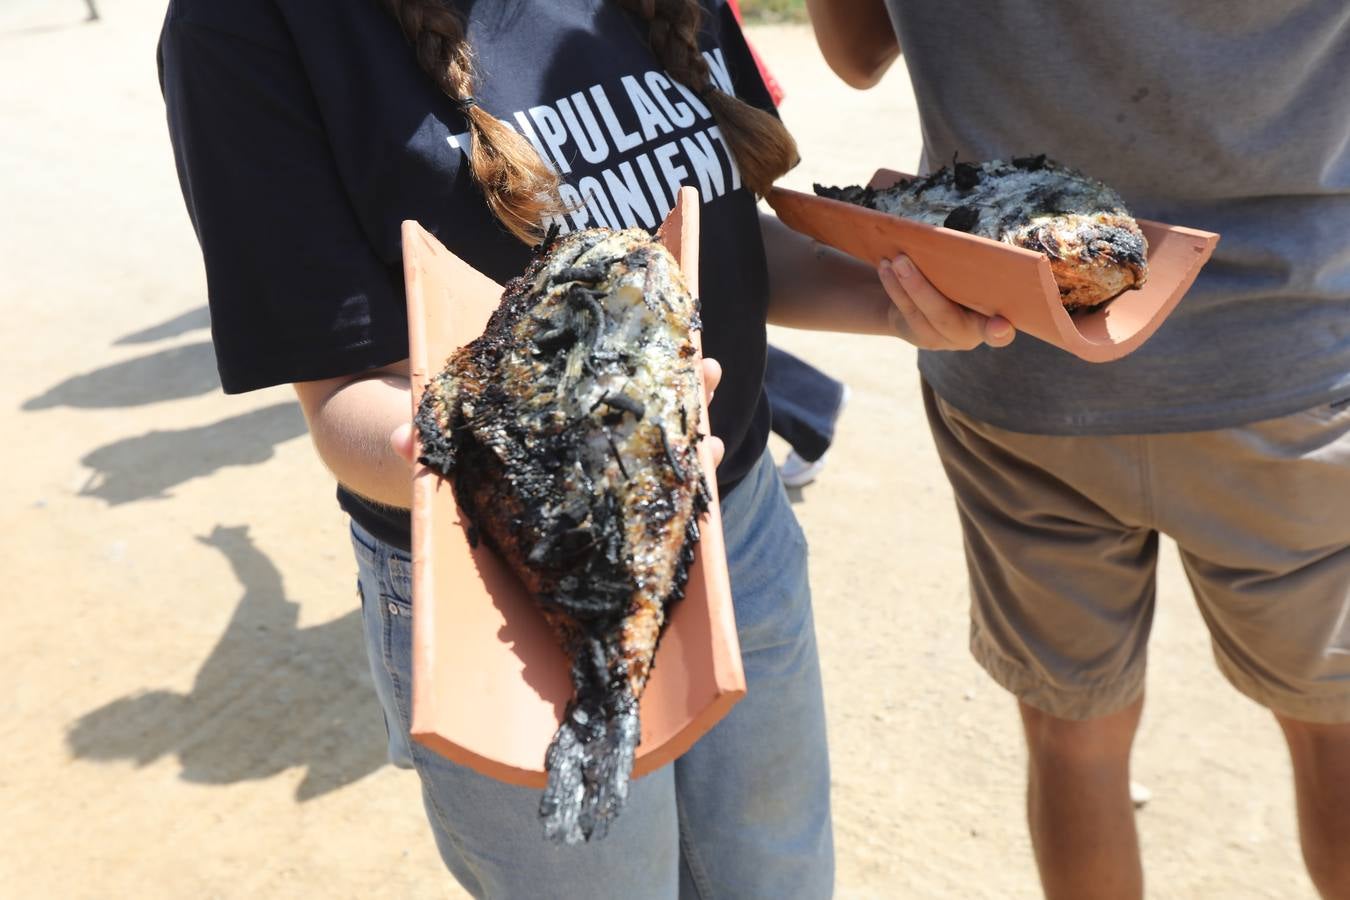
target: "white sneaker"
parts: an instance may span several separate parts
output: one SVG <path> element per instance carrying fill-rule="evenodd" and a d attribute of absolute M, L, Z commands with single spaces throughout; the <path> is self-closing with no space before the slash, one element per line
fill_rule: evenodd
<path fill-rule="evenodd" d="M 825 466 L 828 453 L 813 462 L 809 462 L 801 457 L 794 451 L 790 451 L 779 468 L 780 477 L 785 486 L 791 488 L 799 488 L 811 483 L 816 479 Z"/>

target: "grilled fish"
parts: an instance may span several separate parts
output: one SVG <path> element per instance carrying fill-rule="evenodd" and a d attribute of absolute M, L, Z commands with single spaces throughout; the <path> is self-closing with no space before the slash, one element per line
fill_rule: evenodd
<path fill-rule="evenodd" d="M 921 179 L 904 180 L 887 189 L 814 187 L 818 195 L 856 204 L 890 214 L 977 235 L 1039 252 L 1047 257 L 1065 307 L 1074 312 L 1101 304 L 1127 289 L 1143 286 L 1147 276 L 1147 241 L 1117 193 L 1100 182 L 1040 156 L 976 163 L 955 162 Z"/>
<path fill-rule="evenodd" d="M 450 479 L 458 504 L 474 531 L 502 556 L 530 591 L 570 660 L 574 695 L 544 759 L 549 781 L 540 806 L 546 838 L 571 844 L 603 836 L 624 803 L 640 733 L 638 707 L 671 606 L 683 596 L 709 492 L 698 457 L 701 375 L 692 333 L 701 327 L 696 302 L 670 253 L 641 230 L 591 229 L 546 242 L 522 276 L 510 281 L 482 336 L 456 352 L 428 386 L 415 419 L 423 447 L 423 462 Z"/>

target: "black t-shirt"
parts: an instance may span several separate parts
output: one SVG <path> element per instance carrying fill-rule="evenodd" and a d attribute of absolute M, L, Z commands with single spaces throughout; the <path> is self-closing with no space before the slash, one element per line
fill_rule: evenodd
<path fill-rule="evenodd" d="M 399 224 L 414 218 L 460 257 L 501 283 L 524 269 L 530 251 L 494 221 L 468 169 L 466 120 L 419 67 L 400 30 L 378 0 L 230 0 L 172 0 L 159 45 L 161 80 L 183 193 L 204 253 L 215 348 L 223 388 L 231 393 L 364 371 L 404 359 L 408 354 Z M 459 0 L 476 60 L 476 98 L 486 110 L 524 132 L 564 179 L 564 198 L 580 206 L 560 223 L 564 231 L 596 225 L 655 228 L 671 207 L 678 184 L 697 186 L 702 193 L 700 285 L 705 353 L 721 362 L 725 373 L 711 411 L 713 431 L 727 443 L 718 483 L 727 491 L 747 473 L 765 447 L 770 419 L 762 391 L 768 278 L 756 207 L 706 106 L 662 70 L 647 45 L 645 25 L 608 0 Z M 701 43 L 718 85 L 767 110 L 773 106 L 738 27 L 724 0 L 708 0 Z M 339 502 L 358 522 L 386 541 L 408 547 L 408 515 L 339 490 Z"/>

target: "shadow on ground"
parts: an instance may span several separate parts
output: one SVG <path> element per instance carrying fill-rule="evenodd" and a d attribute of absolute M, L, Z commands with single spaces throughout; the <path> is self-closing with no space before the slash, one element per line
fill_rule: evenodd
<path fill-rule="evenodd" d="M 120 440 L 91 451 L 80 462 L 93 471 L 79 495 L 101 499 L 111 506 L 134 501 L 167 497 L 171 488 L 229 466 L 260 464 L 272 457 L 278 444 L 307 434 L 306 424 L 298 403 L 286 402 L 252 411 L 205 426 L 179 430 L 154 431 Z"/>
<path fill-rule="evenodd" d="M 254 410 L 204 426 L 157 430 L 119 440 L 88 452 L 80 462 L 92 471 L 79 495 L 101 499 L 111 506 L 140 500 L 166 498 L 175 486 L 212 474 L 225 467 L 260 464 L 273 457 L 277 444 L 305 435 L 306 426 L 298 405 L 292 401 Z M 22 410 L 35 411 L 57 408 L 102 409 L 133 407 L 209 394 L 220 387 L 211 342 L 195 342 L 167 348 L 70 377 L 23 403 Z M 177 338 L 210 326 L 210 314 L 204 305 L 116 339 L 114 346 L 140 345 Z"/>
<path fill-rule="evenodd" d="M 185 782 L 222 785 L 267 778 L 297 766 L 307 770 L 295 793 L 301 802 L 345 786 L 375 771 L 386 762 L 386 737 L 367 667 L 359 608 L 331 622 L 308 628 L 297 628 L 298 605 L 286 599 L 282 577 L 270 559 L 255 546 L 246 527 L 218 527 L 199 541 L 225 554 L 244 590 L 226 631 L 201 667 L 188 694 L 156 689 L 126 696 L 85 714 L 68 728 L 67 745 L 76 758 L 99 761 L 130 760 L 142 767 L 168 754 L 177 755 Z"/>
<path fill-rule="evenodd" d="M 208 328 L 210 324 L 210 315 L 207 306 L 202 306 L 182 314 L 157 325 L 126 335 L 113 342 L 114 346 L 121 346 L 148 343 L 174 338 L 191 331 Z"/>
<path fill-rule="evenodd" d="M 22 410 L 32 411 L 61 407 L 99 409 L 141 406 L 159 402 L 203 395 L 220 388 L 213 349 L 209 342 L 200 342 L 167 349 L 70 377 L 23 404 Z"/>

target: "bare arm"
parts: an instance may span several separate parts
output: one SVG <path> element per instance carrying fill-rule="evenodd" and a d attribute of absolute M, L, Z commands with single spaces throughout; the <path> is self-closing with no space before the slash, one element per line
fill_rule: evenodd
<path fill-rule="evenodd" d="M 852 88 L 865 89 L 877 84 L 890 66 L 900 55 L 899 44 L 883 0 L 807 0 L 807 6 L 819 48 L 833 71 Z"/>
<path fill-rule="evenodd" d="M 407 443 L 407 429 L 411 416 L 411 398 L 407 360 L 381 369 L 326 380 L 298 383 L 294 385 L 307 421 L 312 440 L 322 461 L 343 485 L 357 494 L 387 505 L 405 508 L 411 505 L 411 483 L 407 447 L 396 450 L 390 436 L 401 427 Z"/>
<path fill-rule="evenodd" d="M 1001 347 L 1015 337 L 1010 323 L 999 317 L 989 318 L 959 305 L 942 295 L 902 256 L 875 269 L 789 229 L 775 217 L 761 214 L 770 278 L 769 322 L 789 327 L 898 337 L 925 350 L 968 350 L 983 343 Z"/>
<path fill-rule="evenodd" d="M 407 360 L 390 366 L 354 375 L 294 384 L 315 446 L 322 461 L 344 486 L 362 496 L 389 506 L 408 508 L 411 504 L 411 471 L 415 450 L 411 421 L 411 393 Z M 721 366 L 714 360 L 704 359 L 703 372 L 709 400 L 721 379 Z M 711 436 L 714 459 L 720 463 L 723 452 L 721 439 Z"/>
<path fill-rule="evenodd" d="M 902 277 L 885 264 L 880 272 L 788 229 L 773 216 L 761 215 L 770 274 L 770 321 L 791 327 L 896 336 L 926 349 L 967 349 L 984 342 L 999 346 L 1012 340 L 1012 328 L 1002 319 L 987 319 L 944 298 L 916 271 Z M 411 504 L 411 398 L 407 360 L 377 370 L 294 385 L 319 457 L 342 484 L 357 494 L 387 505 L 405 508 Z M 720 367 L 708 359 L 704 373 L 710 394 L 720 378 Z"/>

